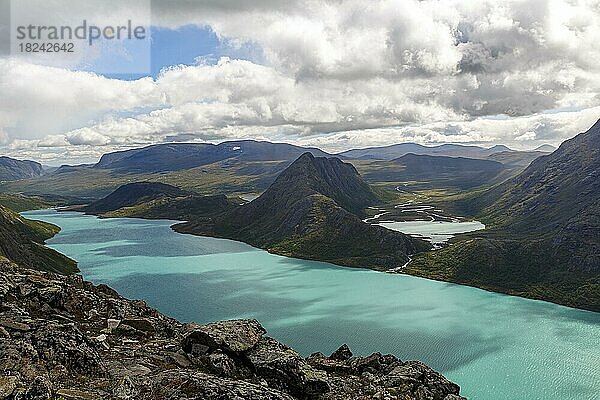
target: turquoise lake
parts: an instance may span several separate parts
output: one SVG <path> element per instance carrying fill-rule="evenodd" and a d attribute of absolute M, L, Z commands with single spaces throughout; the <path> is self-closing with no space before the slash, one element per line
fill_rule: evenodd
<path fill-rule="evenodd" d="M 101 219 L 76 213 L 60 213 L 50 210 L 23 213 L 28 217 L 54 223 L 62 228 L 62 232 L 48 242 L 49 246 L 77 260 L 84 278 L 96 283 L 107 283 L 126 297 L 143 299 L 166 314 L 183 321 L 205 322 L 234 318 L 256 318 L 267 328 L 269 334 L 306 355 L 317 350 L 327 354 L 346 342 L 355 354 L 365 355 L 375 351 L 395 354 L 401 358 L 422 360 L 460 385 L 462 394 L 470 399 L 495 400 L 585 400 L 600 399 L 600 314 L 567 308 L 549 303 L 492 293 L 474 288 L 401 275 L 338 267 L 329 264 L 292 259 L 271 254 L 234 241 L 177 234 L 168 227 L 174 222 L 131 219 Z"/>

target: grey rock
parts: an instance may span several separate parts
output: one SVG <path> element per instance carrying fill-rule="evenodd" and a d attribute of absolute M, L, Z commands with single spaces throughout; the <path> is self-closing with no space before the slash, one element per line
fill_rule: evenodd
<path fill-rule="evenodd" d="M 132 380 L 128 376 L 120 379 L 118 384 L 113 392 L 116 398 L 124 400 L 134 399 L 138 392 L 136 387 Z"/>
<path fill-rule="evenodd" d="M 325 372 L 316 370 L 309 365 L 297 352 L 271 338 L 263 338 L 254 348 L 247 353 L 248 359 L 255 369 L 257 374 L 267 382 L 270 386 L 289 393 L 297 397 L 316 396 L 330 391 Z"/>
<path fill-rule="evenodd" d="M 101 400 L 101 397 L 97 394 L 92 392 L 70 389 L 59 389 L 56 394 L 59 399 L 70 400 Z"/>
<path fill-rule="evenodd" d="M 14 376 L 0 376 L 0 399 L 4 399 L 10 396 L 15 390 L 17 388 L 18 378 Z"/>
<path fill-rule="evenodd" d="M 158 374 L 143 384 L 140 389 L 139 398 L 152 400 L 167 399 L 212 400 L 294 400 L 294 397 L 271 388 L 249 382 L 217 377 L 197 371 L 189 370 L 165 371 Z"/>
<path fill-rule="evenodd" d="M 25 332 L 30 330 L 30 329 L 29 325 L 22 323 L 12 321 L 4 320 L 0 320 L 0 326 L 6 329 L 14 331 L 20 331 Z"/>
<path fill-rule="evenodd" d="M 346 343 L 344 344 L 343 345 L 331 354 L 330 359 L 344 361 L 350 359 L 353 355 Z"/>
<path fill-rule="evenodd" d="M 187 334 L 183 342 L 183 349 L 188 353 L 192 351 L 193 345 L 198 344 L 206 346 L 210 349 L 219 349 L 236 353 L 240 353 L 248 350 L 255 346 L 266 332 L 257 320 L 231 320 L 211 323 L 200 327 Z"/>
<path fill-rule="evenodd" d="M 151 321 L 145 318 L 133 318 L 131 319 L 125 319 L 120 322 L 119 326 L 126 325 L 135 329 L 139 331 L 146 332 L 150 333 L 156 331 Z"/>
<path fill-rule="evenodd" d="M 25 400 L 48 400 L 52 399 L 52 385 L 45 376 L 37 376 L 30 385 L 27 389 L 22 399 Z"/>

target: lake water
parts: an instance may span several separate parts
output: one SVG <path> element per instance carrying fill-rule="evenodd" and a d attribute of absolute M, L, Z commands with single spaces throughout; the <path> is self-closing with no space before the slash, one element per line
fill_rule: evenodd
<path fill-rule="evenodd" d="M 376 224 L 389 229 L 399 231 L 409 235 L 419 237 L 429 241 L 434 245 L 438 246 L 446 242 L 457 234 L 470 232 L 485 229 L 485 225 L 478 221 L 455 222 L 439 221 L 403 221 L 399 222 L 393 221 L 383 221 Z"/>
<path fill-rule="evenodd" d="M 346 342 L 355 353 L 365 355 L 375 351 L 395 354 L 403 359 L 420 359 L 462 386 L 462 394 L 472 399 L 491 400 L 600 400 L 600 314 L 567 308 L 549 303 L 502 295 L 468 287 L 407 276 L 347 268 L 277 256 L 234 241 L 177 234 L 168 228 L 172 222 L 129 219 L 100 219 L 75 213 L 62 213 L 47 210 L 23 213 L 29 217 L 55 223 L 63 228 L 61 233 L 48 242 L 51 247 L 76 259 L 85 278 L 96 283 L 106 283 L 128 298 L 141 298 L 164 313 L 184 321 L 206 322 L 232 318 L 258 318 L 271 335 L 306 355 L 317 350 L 328 354 Z"/>

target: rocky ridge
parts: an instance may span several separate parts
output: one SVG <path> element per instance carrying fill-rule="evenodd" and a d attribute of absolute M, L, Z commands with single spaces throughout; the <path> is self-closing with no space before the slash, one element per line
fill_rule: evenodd
<path fill-rule="evenodd" d="M 83 399 L 282 399 L 391 399 L 454 400 L 461 399 L 458 386 L 423 364 L 415 361 L 404 362 L 391 355 L 373 354 L 367 357 L 355 357 L 345 344 L 328 358 L 319 352 L 305 359 L 292 349 L 267 336 L 264 328 L 255 320 L 224 321 L 203 325 L 180 323 L 147 306 L 144 302 L 124 299 L 106 285 L 95 286 L 76 275 L 67 276 L 24 269 L 6 261 L 0 261 L 0 399 Z"/>

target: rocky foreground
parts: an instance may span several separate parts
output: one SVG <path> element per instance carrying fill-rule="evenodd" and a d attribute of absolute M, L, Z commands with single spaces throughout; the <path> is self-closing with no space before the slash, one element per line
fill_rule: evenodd
<path fill-rule="evenodd" d="M 0 399 L 236 399 L 408 399 L 453 400 L 461 399 L 458 386 L 420 362 L 414 361 L 404 362 L 391 355 L 373 354 L 367 357 L 355 357 L 345 345 L 328 357 L 318 352 L 305 359 L 288 347 L 265 335 L 263 327 L 256 320 L 241 320 L 218 322 L 206 325 L 184 324 L 161 314 L 141 301 L 126 300 L 106 285 L 94 285 L 77 276 L 66 276 L 24 269 L 7 262 L 0 262 Z"/>

